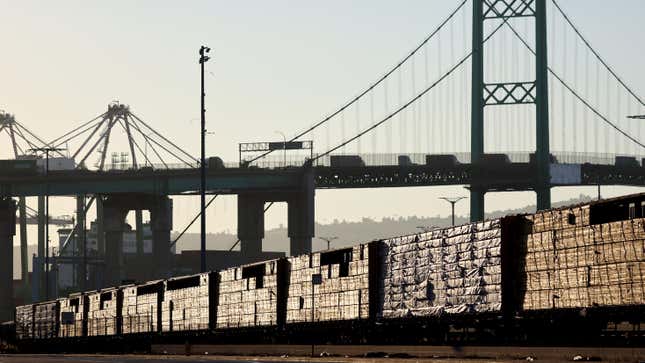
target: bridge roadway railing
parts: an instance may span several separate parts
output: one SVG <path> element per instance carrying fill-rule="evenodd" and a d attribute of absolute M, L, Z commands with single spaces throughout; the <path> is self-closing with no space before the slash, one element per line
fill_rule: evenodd
<path fill-rule="evenodd" d="M 426 165 L 426 156 L 437 154 L 423 153 L 366 153 L 356 154 L 348 153 L 344 154 L 340 153 L 326 156 L 316 159 L 314 166 L 331 167 L 331 156 L 346 155 L 355 155 L 360 157 L 365 166 L 396 166 L 401 165 L 400 157 L 407 157 L 407 161 L 415 165 Z M 639 164 L 645 159 L 645 155 L 628 155 L 605 153 L 557 152 L 551 153 L 559 164 L 583 164 L 587 163 L 597 165 L 615 165 L 616 156 L 623 156 L 634 157 Z M 289 156 L 285 157 L 276 152 L 276 155 L 270 155 L 253 162 L 250 166 L 267 169 L 278 169 L 286 167 L 295 167 L 302 166 L 306 160 L 303 156 Z M 168 170 L 199 168 L 199 164 L 173 163 L 166 164 L 141 164 L 138 169 L 149 168 L 156 170 L 170 169 Z M 512 163 L 529 163 L 532 152 L 511 152 L 506 154 Z M 132 166 L 125 164 L 107 164 L 104 171 L 112 172 L 127 171 L 132 170 Z M 460 164 L 471 164 L 471 154 L 466 152 L 458 152 L 456 153 L 448 153 L 444 155 L 454 155 Z M 240 168 L 240 162 L 224 162 L 224 168 Z"/>
<path fill-rule="evenodd" d="M 314 166 L 328 167 L 332 166 L 331 161 L 332 156 L 345 155 L 351 155 L 360 157 L 365 166 L 396 166 L 401 165 L 401 157 L 407 157 L 407 161 L 412 164 L 418 165 L 422 165 L 426 164 L 426 155 L 438 155 L 429 153 L 403 153 L 343 153 L 327 155 L 317 159 L 314 163 Z M 563 152 L 556 151 L 551 153 L 556 161 L 561 164 L 583 164 L 587 163 L 597 165 L 615 165 L 617 156 L 622 156 L 633 157 L 640 165 L 645 158 L 645 155 L 636 155 L 601 153 Z M 300 166 L 304 164 L 305 158 L 292 156 L 285 158 L 277 153 L 274 155 L 270 155 L 253 162 L 251 165 L 261 168 L 280 168 L 286 166 Z M 495 152 L 495 154 L 506 154 L 512 163 L 529 163 L 532 152 L 521 152 L 499 153 Z M 463 152 L 447 153 L 443 155 L 454 155 L 460 164 L 471 164 L 471 153 Z M 234 165 L 234 163 L 227 163 L 227 165 Z M 313 158 L 317 158 L 316 153 Z"/>

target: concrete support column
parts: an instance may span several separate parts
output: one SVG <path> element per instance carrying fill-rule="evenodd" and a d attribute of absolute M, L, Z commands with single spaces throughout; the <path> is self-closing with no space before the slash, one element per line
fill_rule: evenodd
<path fill-rule="evenodd" d="M 297 255 L 311 252 L 312 248 L 312 239 L 315 234 L 315 193 L 313 169 L 309 168 L 303 175 L 303 184 L 301 190 L 294 194 L 294 196 L 288 200 L 288 235 L 290 238 L 290 255 Z"/>
<path fill-rule="evenodd" d="M 97 243 L 97 251 L 99 256 L 105 256 L 105 237 L 104 218 L 103 195 L 96 195 L 96 221 Z"/>
<path fill-rule="evenodd" d="M 13 238 L 15 234 L 16 216 L 16 202 L 10 198 L 2 198 L 0 201 L 0 291 L 0 322 L 8 321 L 13 319 L 14 304 L 13 295 Z"/>
<path fill-rule="evenodd" d="M 45 196 L 37 196 L 37 203 L 38 222 L 37 231 L 37 246 L 38 266 L 33 266 L 33 271 L 39 275 L 34 277 L 38 283 L 37 296 L 33 296 L 38 300 L 44 295 L 45 287 L 44 260 L 45 262 L 45 225 L 46 221 L 45 214 Z"/>
<path fill-rule="evenodd" d="M 172 217 L 172 200 L 166 196 L 162 196 L 155 199 L 153 207 L 150 211 L 152 234 L 152 248 L 154 272 L 154 278 L 162 278 L 169 277 L 172 269 L 170 247 L 170 233 L 172 229 L 173 222 Z"/>
<path fill-rule="evenodd" d="M 77 275 L 77 285 L 80 290 L 84 291 L 86 287 L 87 275 L 87 263 L 86 259 L 87 255 L 86 244 L 86 215 L 85 211 L 86 203 L 86 195 L 77 195 L 77 226 L 74 247 L 74 255 L 82 257 L 82 263 L 78 265 L 76 271 Z"/>
<path fill-rule="evenodd" d="M 105 267 L 104 286 L 116 286 L 120 284 L 123 278 L 123 234 L 125 227 L 125 220 L 128 210 L 122 207 L 118 201 L 113 201 L 108 198 L 103 203 L 103 225 L 105 233 Z"/>
<path fill-rule="evenodd" d="M 238 214 L 237 233 L 240 240 L 241 248 L 241 253 L 245 256 L 259 256 L 262 251 L 262 241 L 264 237 L 264 199 L 259 195 L 241 194 L 237 196 L 238 206 Z"/>
<path fill-rule="evenodd" d="M 142 258 L 144 251 L 144 246 L 143 239 L 144 241 L 143 226 L 143 211 L 139 209 L 135 211 L 135 217 L 136 239 L 136 253 L 138 258 Z"/>
<path fill-rule="evenodd" d="M 27 292 L 28 278 L 28 249 L 27 226 L 26 219 L 27 215 L 26 210 L 26 197 L 19 197 L 19 213 L 20 235 L 20 247 L 21 269 L 21 280 L 24 288 Z"/>

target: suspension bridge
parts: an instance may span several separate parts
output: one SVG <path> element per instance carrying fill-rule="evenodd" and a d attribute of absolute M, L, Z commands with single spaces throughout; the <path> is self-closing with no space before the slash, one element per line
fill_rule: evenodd
<path fill-rule="evenodd" d="M 601 55 L 557 0 L 464 0 L 407 55 L 331 113 L 281 141 L 249 149 L 234 163 L 225 163 L 217 158 L 209 159 L 207 189 L 213 199 L 220 194 L 238 195 L 238 234 L 243 256 L 261 256 L 266 203 L 287 202 L 291 254 L 310 252 L 314 228 L 315 189 L 402 187 L 446 185 L 464 185 L 470 189 L 470 216 L 473 221 L 484 219 L 484 194 L 499 191 L 535 191 L 538 209 L 551 207 L 550 188 L 557 186 L 598 185 L 645 186 L 645 154 L 643 119 L 645 105 L 639 95 Z M 105 260 L 107 276 L 105 285 L 123 280 L 122 234 L 128 210 L 136 210 L 137 231 L 141 226 L 141 210 L 150 210 L 153 235 L 153 275 L 160 278 L 169 274 L 172 219 L 172 195 L 191 195 L 200 189 L 199 161 L 136 115 L 127 105 L 112 103 L 106 112 L 50 141 L 45 141 L 19 123 L 14 116 L 3 112 L 0 127 L 9 137 L 15 159 L 44 158 L 41 153 L 28 151 L 44 147 L 61 150 L 54 156 L 73 160 L 73 168 L 29 174 L 0 175 L 2 238 L 12 240 L 15 223 L 15 198 L 19 198 L 19 224 L 22 229 L 28 219 L 25 197 L 38 196 L 38 208 L 35 214 L 40 226 L 45 219 L 43 196 L 73 196 L 77 198 L 76 222 L 69 237 L 84 240 L 86 212 L 94 205 L 97 213 L 99 256 Z M 74 245 L 75 263 L 82 267 L 77 286 L 86 286 L 87 253 L 84 245 Z M 109 162 L 111 140 L 116 130 L 124 133 L 129 154 L 114 154 Z M 47 269 L 45 238 L 39 229 L 39 273 Z M 287 153 L 288 145 L 310 146 L 309 153 Z M 142 239 L 137 235 L 137 253 L 142 253 Z M 26 251 L 26 236 L 20 240 Z"/>

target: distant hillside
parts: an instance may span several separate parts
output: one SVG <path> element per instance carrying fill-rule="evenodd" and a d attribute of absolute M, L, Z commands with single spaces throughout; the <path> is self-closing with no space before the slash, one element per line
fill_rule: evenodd
<path fill-rule="evenodd" d="M 442 227 L 449 226 L 451 222 L 450 218 L 409 216 L 411 217 L 385 218 L 379 221 L 366 218 L 359 222 L 335 221 L 331 224 L 316 224 L 316 235 L 327 237 L 335 236 L 340 237 L 332 242 L 332 246 L 341 247 L 354 245 L 358 243 L 376 239 L 412 233 L 420 229 L 416 227 L 424 227 L 437 226 Z M 262 248 L 267 251 L 286 251 L 288 247 L 287 228 L 281 228 L 266 230 Z M 220 250 L 229 249 L 237 240 L 237 236 L 233 234 L 220 233 L 207 235 L 207 248 Z M 177 244 L 177 251 L 199 249 L 200 238 L 198 233 L 186 233 Z M 497 211 L 487 214 L 487 218 L 494 218 L 512 214 L 533 213 L 536 209 L 535 204 L 522 208 Z M 580 195 L 580 197 L 553 204 L 556 207 L 580 203 L 592 200 L 590 196 Z M 313 246 L 314 250 L 326 248 L 326 243 L 316 238 Z M 456 224 L 468 223 L 468 216 L 456 216 Z"/>

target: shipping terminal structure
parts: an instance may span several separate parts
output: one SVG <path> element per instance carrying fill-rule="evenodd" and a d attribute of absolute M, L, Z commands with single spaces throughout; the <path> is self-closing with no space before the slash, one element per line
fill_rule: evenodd
<path fill-rule="evenodd" d="M 643 346 L 645 313 L 645 193 L 519 215 L 512 215 L 485 221 L 368 242 L 349 247 L 282 258 L 227 269 L 72 294 L 65 298 L 16 307 L 14 334 L 18 345 L 23 351 L 93 351 L 143 349 L 157 343 L 264 344 L 278 343 L 309 344 L 577 344 L 586 345 L 607 344 Z"/>

